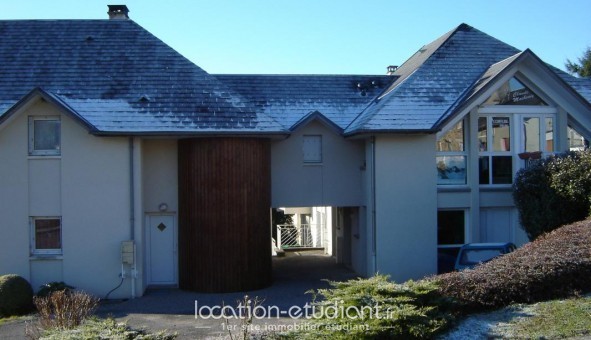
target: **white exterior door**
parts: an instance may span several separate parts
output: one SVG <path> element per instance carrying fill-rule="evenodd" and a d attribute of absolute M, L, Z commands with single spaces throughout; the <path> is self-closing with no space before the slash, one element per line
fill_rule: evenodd
<path fill-rule="evenodd" d="M 177 285 L 177 230 L 175 220 L 175 215 L 165 215 L 147 215 L 147 223 L 148 229 L 146 234 L 147 240 L 147 251 L 148 285 Z"/>

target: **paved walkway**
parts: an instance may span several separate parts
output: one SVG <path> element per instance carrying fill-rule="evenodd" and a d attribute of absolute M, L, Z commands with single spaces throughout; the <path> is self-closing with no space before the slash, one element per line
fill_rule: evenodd
<path fill-rule="evenodd" d="M 127 322 L 132 328 L 144 328 L 152 331 L 165 330 L 178 333 L 180 339 L 222 338 L 228 335 L 228 324 L 208 314 L 209 308 L 216 306 L 237 306 L 237 301 L 242 300 L 245 294 L 263 300 L 261 305 L 274 317 L 257 320 L 253 323 L 258 330 L 272 330 L 280 326 L 291 327 L 300 322 L 287 317 L 290 309 L 294 315 L 297 311 L 297 307 L 303 307 L 312 300 L 312 295 L 305 292 L 314 289 L 325 288 L 329 286 L 323 279 L 338 281 L 345 280 L 355 277 L 354 273 L 342 266 L 336 264 L 333 258 L 313 252 L 288 253 L 286 257 L 273 258 L 273 273 L 274 281 L 271 287 L 250 292 L 225 294 L 210 294 L 189 292 L 176 289 L 150 290 L 143 297 L 126 301 L 110 301 L 102 304 L 97 313 L 100 317 L 113 316 L 118 320 Z M 0 325 L 0 338 L 24 339 L 24 320 Z M 205 315 L 195 318 L 195 303 Z M 240 327 L 239 320 L 230 320 L 230 327 Z M 277 319 L 277 311 L 280 315 Z"/>

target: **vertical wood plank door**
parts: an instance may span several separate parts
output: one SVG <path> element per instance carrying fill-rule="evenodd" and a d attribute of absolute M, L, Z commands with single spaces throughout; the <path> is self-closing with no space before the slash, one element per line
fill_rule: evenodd
<path fill-rule="evenodd" d="M 269 139 L 245 138 L 195 138 L 179 140 L 179 285 L 181 289 L 205 292 L 226 292 L 243 291 L 263 288 L 271 284 L 272 273 L 271 256 L 270 212 L 271 198 L 270 157 L 270 143 Z"/>

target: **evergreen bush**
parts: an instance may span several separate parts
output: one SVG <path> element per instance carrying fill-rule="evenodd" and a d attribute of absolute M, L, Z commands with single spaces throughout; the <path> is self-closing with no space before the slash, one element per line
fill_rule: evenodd
<path fill-rule="evenodd" d="M 0 317 L 5 317 L 10 316 L 27 314 L 33 310 L 33 290 L 29 282 L 20 276 L 13 274 L 0 276 Z"/>
<path fill-rule="evenodd" d="M 572 296 L 582 293 L 591 292 L 591 220 L 586 220 L 562 227 L 544 235 L 511 253 L 502 256 L 467 270 L 440 275 L 436 277 L 441 293 L 462 304 L 465 311 L 471 312 L 499 308 L 515 303 L 529 303 Z"/>
<path fill-rule="evenodd" d="M 513 187 L 513 197 L 519 213 L 520 221 L 530 240 L 534 240 L 541 235 L 567 224 L 585 219 L 589 215 L 591 204 L 591 151 L 578 151 L 550 157 L 534 162 L 528 167 L 518 171 Z"/>
<path fill-rule="evenodd" d="M 63 291 L 67 293 L 72 292 L 75 288 L 66 284 L 63 282 L 50 282 L 46 284 L 45 284 L 40 287 L 40 289 L 37 294 L 38 297 L 47 297 L 53 293 L 59 291 Z"/>
<path fill-rule="evenodd" d="M 377 275 L 367 279 L 357 279 L 344 282 L 330 282 L 332 288 L 318 290 L 317 295 L 322 299 L 313 304 L 313 314 L 308 316 L 308 323 L 290 337 L 309 339 L 325 338 L 344 339 L 425 339 L 432 338 L 449 327 L 454 317 L 451 311 L 452 303 L 450 299 L 441 297 L 438 291 L 438 284 L 432 280 L 410 281 L 400 284 L 389 281 L 387 276 Z"/>

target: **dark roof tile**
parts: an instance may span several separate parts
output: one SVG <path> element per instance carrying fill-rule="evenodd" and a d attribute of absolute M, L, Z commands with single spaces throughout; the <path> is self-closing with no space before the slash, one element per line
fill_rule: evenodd
<path fill-rule="evenodd" d="M 261 112 L 265 113 L 282 124 L 284 128 L 290 129 L 312 112 L 318 111 L 324 117 L 330 120 L 341 129 L 345 129 L 396 77 L 383 75 L 229 75 L 219 74 L 215 77 L 239 93 Z"/>
<path fill-rule="evenodd" d="M 39 87 L 58 96 L 77 110 L 83 116 L 88 115 L 88 120 L 101 120 L 97 127 L 101 133 L 143 132 L 148 133 L 217 131 L 223 133 L 254 131 L 259 132 L 286 132 L 281 126 L 263 113 L 259 112 L 239 95 L 168 46 L 131 20 L 19 20 L 15 21 L 0 21 L 0 104 L 1 114 L 33 89 Z M 149 97 L 149 103 L 141 101 L 141 97 Z M 123 115 L 130 118 L 120 120 Z"/>

